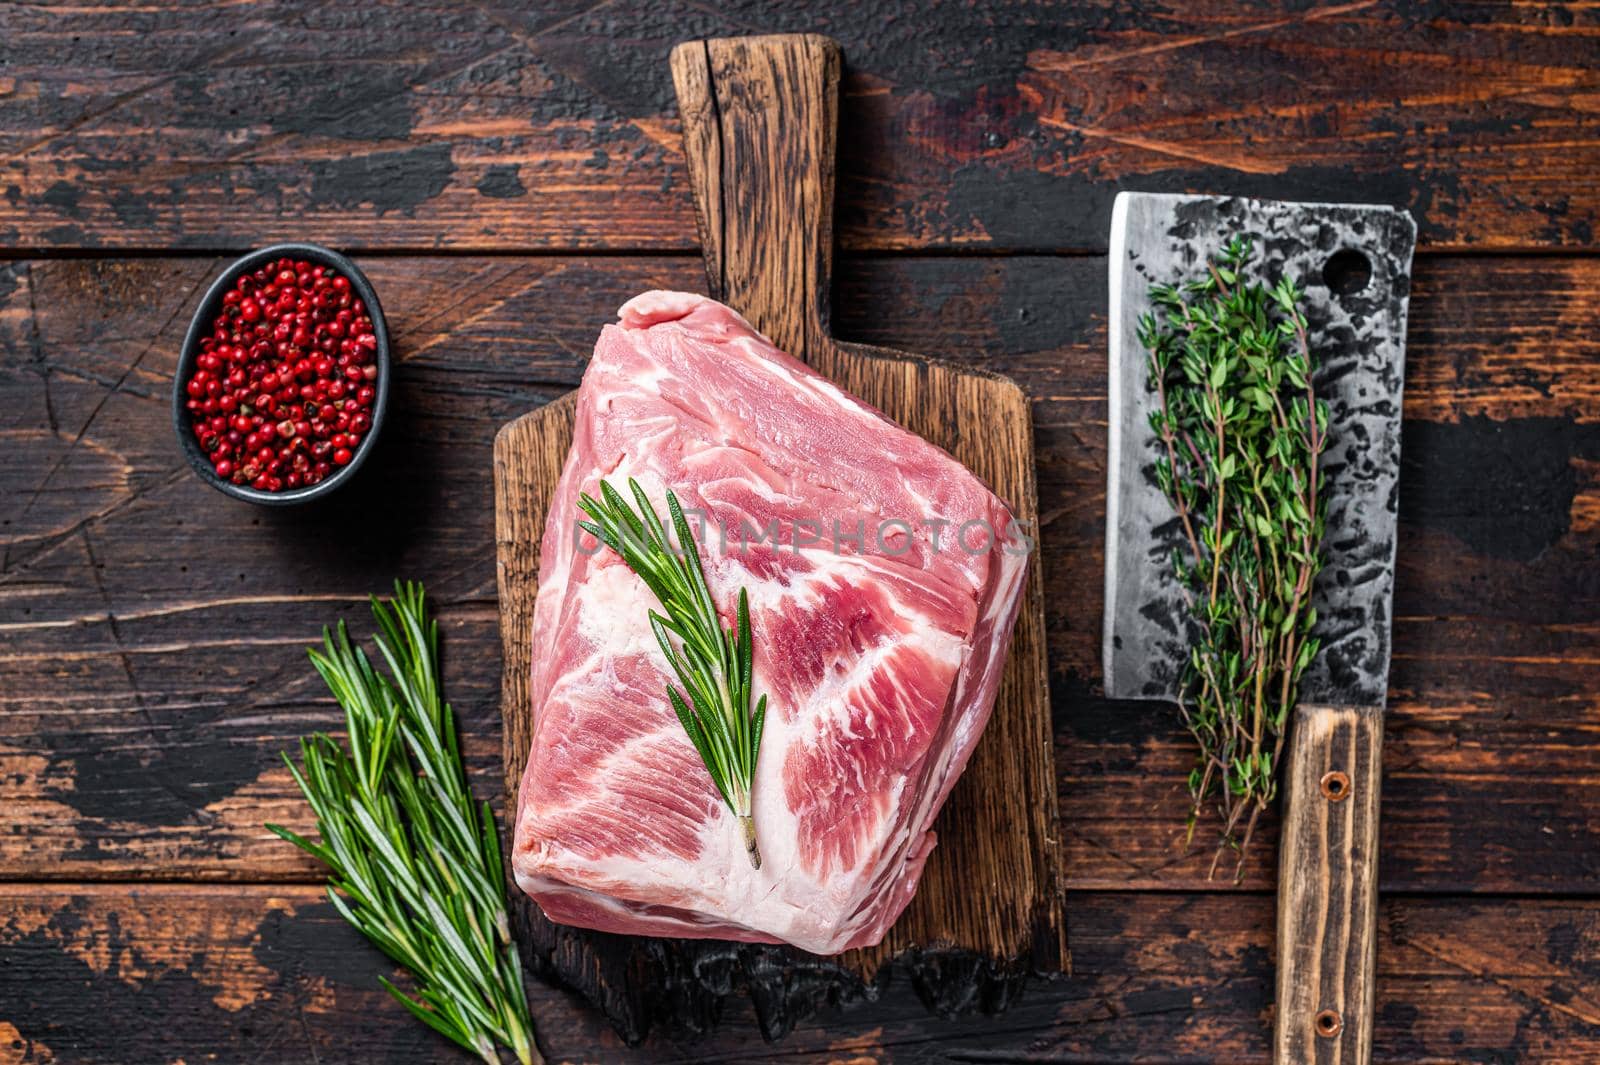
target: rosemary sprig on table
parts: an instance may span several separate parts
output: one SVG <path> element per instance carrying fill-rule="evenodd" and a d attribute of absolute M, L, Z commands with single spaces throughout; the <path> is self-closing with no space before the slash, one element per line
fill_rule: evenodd
<path fill-rule="evenodd" d="M 301 740 L 301 768 L 283 756 L 316 815 L 321 841 L 314 842 L 275 824 L 266 827 L 327 865 L 330 872 L 328 894 L 338 912 L 413 976 L 416 992 L 410 996 L 380 976 L 383 986 L 422 1022 L 491 1063 L 501 1061 L 495 1043 L 508 1047 L 523 1065 L 538 1061 L 517 951 L 508 919 L 501 850 L 490 805 L 475 803 L 467 786 L 452 710 L 442 697 L 438 667 L 438 628 L 426 615 L 422 585 L 397 582 L 393 604 L 371 601 L 380 632 L 375 639 L 390 672 L 382 676 L 350 640 L 343 621 L 309 657 L 346 713 L 347 748 L 323 732 Z"/>
<path fill-rule="evenodd" d="M 751 865 L 760 869 L 761 859 L 752 816 L 751 791 L 766 711 L 766 695 L 751 710 L 753 649 L 747 593 L 740 590 L 734 629 L 724 629 L 707 585 L 696 541 L 673 492 L 665 493 L 676 548 L 642 488 L 631 477 L 628 483 L 638 510 L 604 480 L 600 482 L 601 501 L 583 493 L 579 506 L 594 520 L 578 524 L 620 555 L 660 602 L 665 615 L 649 611 L 650 625 L 687 696 L 668 684 L 668 699 L 725 803 L 738 819 Z"/>
<path fill-rule="evenodd" d="M 1163 448 L 1154 472 L 1183 529 L 1183 549 L 1174 552 L 1173 568 L 1187 595 L 1193 641 L 1179 703 L 1201 753 L 1190 779 L 1190 837 L 1203 807 L 1216 799 L 1224 826 L 1212 873 L 1225 848 L 1237 847 L 1240 874 L 1257 818 L 1274 797 L 1287 717 L 1297 698 L 1300 677 L 1319 649 L 1310 589 L 1320 567 L 1326 507 L 1321 456 L 1326 445 L 1327 407 L 1314 395 L 1312 358 L 1298 288 L 1287 278 L 1271 288 L 1243 277 L 1251 244 L 1235 238 L 1202 278 L 1179 286 L 1152 286 L 1156 312 L 1141 319 L 1140 340 L 1150 353 L 1149 380 L 1160 401 L 1150 420 Z"/>

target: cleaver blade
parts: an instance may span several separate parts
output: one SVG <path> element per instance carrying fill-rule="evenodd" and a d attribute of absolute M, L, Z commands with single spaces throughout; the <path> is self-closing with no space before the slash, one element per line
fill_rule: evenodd
<path fill-rule="evenodd" d="M 1137 324 L 1150 307 L 1149 286 L 1193 279 L 1234 235 L 1252 241 L 1251 274 L 1270 284 L 1287 275 L 1303 289 L 1318 394 L 1329 405 L 1329 439 L 1324 461 L 1328 490 L 1324 568 L 1312 591 L 1322 649 L 1304 675 L 1288 736 L 1279 865 L 1275 1065 L 1333 1061 L 1364 1065 L 1370 1061 L 1375 995 L 1377 864 L 1383 710 L 1387 692 L 1396 539 L 1405 333 L 1416 225 L 1406 212 L 1382 206 L 1273 202 L 1228 197 L 1121 193 L 1115 201 L 1110 248 L 1109 433 L 1104 660 L 1107 693 L 1114 698 L 1174 700 L 1189 644 L 1184 596 L 1171 571 L 1171 555 L 1183 537 L 1178 520 L 1153 477 L 1159 442 L 1148 421 L 1155 404 Z"/>
<path fill-rule="evenodd" d="M 1153 477 L 1160 442 L 1148 423 L 1157 400 L 1148 386 L 1147 355 L 1138 338 L 1139 317 L 1150 310 L 1150 285 L 1191 280 L 1236 234 L 1252 240 L 1251 275 L 1270 284 L 1287 275 L 1302 288 L 1319 395 L 1329 404 L 1329 442 L 1325 458 L 1329 496 L 1324 568 L 1313 590 L 1322 650 L 1302 680 L 1301 701 L 1382 707 L 1386 696 L 1394 572 L 1405 336 L 1415 224 L 1407 212 L 1386 206 L 1268 201 L 1234 197 L 1123 192 L 1115 199 L 1110 243 L 1109 368 L 1109 436 L 1103 664 L 1108 697 L 1175 700 L 1189 645 L 1182 592 L 1171 570 L 1171 555 L 1183 536 L 1173 511 Z"/>

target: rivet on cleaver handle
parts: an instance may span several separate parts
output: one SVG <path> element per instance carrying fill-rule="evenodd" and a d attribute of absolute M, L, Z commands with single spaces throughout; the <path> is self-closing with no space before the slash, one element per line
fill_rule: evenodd
<path fill-rule="evenodd" d="M 1158 441 L 1148 422 L 1156 399 L 1148 387 L 1147 356 L 1137 337 L 1139 317 L 1148 311 L 1150 284 L 1191 280 L 1235 235 L 1251 238 L 1255 251 L 1249 269 L 1269 282 L 1288 275 L 1304 290 L 1319 391 L 1330 407 L 1326 565 L 1313 593 L 1323 651 L 1307 671 L 1300 696 L 1308 702 L 1382 706 L 1389 663 L 1406 318 L 1416 225 L 1406 212 L 1383 206 L 1273 202 L 1230 197 L 1121 193 L 1115 201 L 1110 248 L 1110 384 L 1104 661 L 1106 691 L 1111 698 L 1174 698 L 1189 645 L 1182 594 L 1171 572 L 1170 555 L 1182 536 L 1173 512 L 1153 478 Z"/>

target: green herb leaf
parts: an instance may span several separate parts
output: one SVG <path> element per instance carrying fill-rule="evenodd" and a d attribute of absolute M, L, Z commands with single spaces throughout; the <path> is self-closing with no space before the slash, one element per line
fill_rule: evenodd
<path fill-rule="evenodd" d="M 1316 654 L 1309 590 L 1320 567 L 1326 504 L 1321 456 L 1326 444 L 1327 408 L 1312 392 L 1313 365 L 1298 288 L 1286 277 L 1270 287 L 1247 276 L 1251 245 L 1235 238 L 1201 276 L 1180 286 L 1152 285 L 1153 311 L 1141 319 L 1140 339 L 1148 352 L 1149 384 L 1161 400 L 1149 423 L 1163 445 L 1155 480 L 1181 518 L 1182 548 L 1173 551 L 1172 570 L 1189 597 L 1191 646 L 1179 704 L 1201 755 L 1190 779 L 1191 833 L 1203 809 L 1215 801 L 1224 822 L 1217 852 L 1237 851 L 1240 873 L 1257 816 L 1277 792 L 1273 774 L 1280 761 L 1284 723 L 1297 697 L 1300 678 Z"/>
<path fill-rule="evenodd" d="M 693 532 L 673 491 L 665 493 L 672 538 L 642 488 L 630 477 L 628 484 L 638 511 L 602 479 L 600 501 L 584 493 L 579 504 L 594 522 L 580 524 L 623 558 L 660 602 L 665 615 L 649 612 L 649 623 L 683 691 L 668 685 L 669 702 L 718 791 L 739 822 L 750 861 L 758 869 L 762 861 L 754 830 L 751 793 L 765 716 L 765 695 L 752 713 L 753 642 L 746 591 L 740 590 L 733 629 L 725 628 L 713 602 Z"/>
<path fill-rule="evenodd" d="M 422 585 L 396 582 L 393 603 L 372 599 L 379 649 L 389 672 L 380 676 L 363 651 L 353 646 L 342 620 L 309 657 L 346 714 L 346 747 L 322 732 L 302 740 L 300 767 L 284 754 L 291 773 L 316 814 L 319 843 L 274 824 L 265 827 L 329 867 L 328 898 L 345 919 L 411 973 L 416 991 L 409 995 L 380 976 L 380 983 L 418 1019 L 489 1063 L 500 1062 L 496 1044 L 507 1047 L 523 1065 L 539 1061 L 522 980 L 522 966 L 510 928 L 501 851 L 490 807 L 472 799 L 461 758 L 453 713 L 439 685 L 437 624 L 427 618 Z"/>

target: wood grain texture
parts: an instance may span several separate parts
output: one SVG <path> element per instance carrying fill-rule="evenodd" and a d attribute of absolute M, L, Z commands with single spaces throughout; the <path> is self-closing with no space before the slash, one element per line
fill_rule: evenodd
<path fill-rule="evenodd" d="M 825 322 L 832 272 L 838 89 L 842 60 L 837 43 L 815 34 L 686 42 L 673 49 L 670 60 L 684 134 L 686 157 L 710 296 L 735 308 L 782 350 L 813 366 L 831 345 Z"/>
<path fill-rule="evenodd" d="M 1412 303 L 1393 668 L 1386 730 L 1374 1057 L 1378 1062 L 1600 1062 L 1600 781 L 1593 770 L 1600 725 L 1600 259 L 1593 258 L 1600 190 L 1593 5 L 1361 0 L 1330 5 L 908 2 L 711 5 L 650 0 L 328 5 L 305 1 L 90 3 L 9 5 L 0 16 L 0 248 L 205 250 L 191 258 L 0 260 L 0 1049 L 0 1062 L 435 1062 L 451 1053 L 375 988 L 383 964 L 323 903 L 306 860 L 261 830 L 264 819 L 310 828 L 277 752 L 340 716 L 307 670 L 303 647 L 398 575 L 425 579 L 441 610 L 446 676 L 478 793 L 501 795 L 500 679 L 490 453 L 501 424 L 575 386 L 599 323 L 642 288 L 697 288 L 695 210 L 665 57 L 682 37 L 820 30 L 842 41 L 839 248 L 831 333 L 1013 376 L 1033 401 L 1056 766 L 1073 911 L 1075 976 L 1031 985 L 1003 1017 L 930 1018 L 914 972 L 894 966 L 867 999 L 822 1006 L 776 1049 L 755 1038 L 788 1004 L 733 997 L 719 1012 L 658 995 L 662 1024 L 634 1051 L 575 996 L 532 985 L 551 1060 L 817 1063 L 1264 1062 L 1271 1058 L 1274 820 L 1241 889 L 1204 880 L 1209 847 L 1182 848 L 1187 737 L 1165 707 L 1105 700 L 1097 667 L 1104 470 L 1104 260 L 1092 257 L 904 254 L 1099 251 L 1117 188 L 1392 202 L 1418 217 L 1422 247 L 1475 254 L 1418 259 Z M 232 505 L 191 478 L 173 450 L 164 404 L 178 339 L 216 251 L 282 238 L 393 253 L 366 259 L 398 334 L 397 407 L 380 453 L 345 497 L 287 516 Z M 669 967 L 665 952 L 607 954 L 608 967 Z M 707 978 L 735 980 L 742 957 L 699 957 Z M 767 975 L 774 986 L 811 987 L 800 966 Z M 1567 254 L 1497 257 L 1496 248 Z"/>
<path fill-rule="evenodd" d="M 547 404 L 532 416 L 521 417 L 503 427 L 494 440 L 494 475 L 496 530 L 496 571 L 500 619 L 501 657 L 503 793 L 508 811 L 516 809 L 516 798 L 533 738 L 533 715 L 514 709 L 528 707 L 532 660 L 533 597 L 528 589 L 537 590 L 539 544 L 544 532 L 544 518 L 561 473 L 561 463 L 571 445 L 576 395 L 574 391 Z"/>
<path fill-rule="evenodd" d="M 170 437 L 165 396 L 189 306 L 218 262 L 208 257 L 0 264 L 0 543 L 0 795 L 11 830 L 0 830 L 0 876 L 68 880 L 112 877 L 305 880 L 314 868 L 259 827 L 268 819 L 308 831 L 306 813 L 277 757 L 299 734 L 341 721 L 303 657 L 322 626 L 344 615 L 363 628 L 366 596 L 400 576 L 424 579 L 443 610 L 446 678 L 481 795 L 501 795 L 500 646 L 495 609 L 492 437 L 507 420 L 574 387 L 601 321 L 646 287 L 695 288 L 704 276 L 697 258 L 363 258 L 384 299 L 398 348 L 394 429 L 347 498 L 288 516 L 231 505 L 188 475 Z M 1600 784 L 1593 771 L 1600 670 L 1600 375 L 1600 264 L 1589 259 L 1447 257 L 1419 259 L 1410 343 L 1392 687 L 1386 733 L 1381 889 L 1401 892 L 1586 893 L 1600 875 Z M 1098 669 L 1105 440 L 1103 259 L 842 258 L 831 319 L 836 333 L 1012 375 L 1033 397 L 1051 689 L 1068 884 L 1072 890 L 1205 890 L 1208 849 L 1182 849 L 1190 742 L 1168 707 L 1105 700 Z M 1245 886 L 1273 890 L 1276 822 L 1266 827 Z"/>
<path fill-rule="evenodd" d="M 1367 1065 L 1371 1058 L 1375 998 L 1379 820 L 1383 726 L 1383 707 L 1343 707 L 1303 704 L 1294 709 L 1289 756 L 1283 783 L 1285 791 L 1279 870 L 1276 1002 L 1274 1061 L 1280 1065 Z"/>
<path fill-rule="evenodd" d="M 341 921 L 317 888 L 309 885 L 12 885 L 0 887 L 0 1060 L 35 1065 L 111 1065 L 205 1061 L 228 1065 L 382 1062 L 392 1064 L 469 1061 L 408 1017 L 376 984 L 392 967 Z M 1004 1019 L 950 1020 L 929 1017 L 910 981 L 897 974 L 874 999 L 828 1005 L 775 1049 L 760 1044 L 752 1004 L 732 999 L 715 1032 L 699 1037 L 659 1029 L 642 1048 L 626 1049 L 597 1015 L 572 996 L 532 983 L 532 1004 L 542 1047 L 551 1063 L 725 1065 L 778 1061 L 810 1065 L 1018 1065 L 1151 1061 L 1171 1065 L 1253 1065 L 1270 1061 L 1272 899 L 1268 894 L 1083 893 L 1073 895 L 1074 976 L 1033 983 Z M 1474 1062 L 1591 1063 L 1600 1055 L 1600 902 L 1393 898 L 1381 906 L 1375 1061 L 1398 1064 Z"/>
<path fill-rule="evenodd" d="M 1595 8 L 1586 3 L 1496 4 L 1443 0 L 1366 0 L 1310 7 L 1230 1 L 1145 8 L 1110 1 L 975 5 L 953 0 L 712 5 L 636 0 L 424 6 L 384 0 L 352 10 L 305 0 L 255 0 L 207 7 L 157 0 L 145 4 L 9 5 L 0 86 L 0 246 L 30 248 L 244 248 L 299 237 L 351 248 L 693 249 L 693 214 L 665 56 L 683 38 L 813 30 L 839 38 L 849 62 L 842 105 L 841 240 L 847 249 L 1103 250 L 1111 197 L 1119 187 L 1394 203 L 1418 217 L 1424 248 L 1595 248 L 1600 199 Z"/>
<path fill-rule="evenodd" d="M 1039 577 L 1030 577 L 990 726 L 934 826 L 941 844 L 924 868 L 917 895 L 880 945 L 824 960 L 787 950 L 690 943 L 648 944 L 552 927 L 530 906 L 522 914 L 541 961 L 600 1005 L 632 1039 L 648 1031 L 663 985 L 696 1016 L 713 1010 L 725 990 L 700 976 L 709 960 L 738 958 L 769 1033 L 781 1033 L 822 1000 L 860 991 L 889 959 L 915 950 L 912 966 L 933 1008 L 997 1007 L 1012 998 L 1028 970 L 1058 971 L 1067 963 L 1055 785 Z M 1003 498 L 1028 529 L 1037 521 L 1029 403 L 1015 384 L 993 375 L 883 349 L 841 345 L 826 333 L 832 257 L 832 154 L 839 58 L 836 44 L 822 37 L 800 35 L 689 43 L 673 51 L 672 64 L 684 103 L 709 286 L 778 344 L 915 432 L 950 451 Z M 498 433 L 495 445 L 497 533 L 504 644 L 508 809 L 513 807 L 533 728 L 526 686 L 539 547 L 547 505 L 570 446 L 571 406 L 564 400 L 520 418 Z M 798 982 L 789 974 L 798 966 L 809 974 Z M 659 965 L 639 959 L 665 954 Z"/>
<path fill-rule="evenodd" d="M 316 869 L 260 827 L 265 820 L 312 828 L 277 755 L 303 733 L 341 723 L 303 657 L 323 625 L 343 615 L 364 629 L 365 596 L 399 576 L 424 579 L 442 611 L 445 674 L 479 795 L 502 795 L 500 634 L 495 606 L 492 440 L 503 423 L 575 386 L 601 321 L 638 290 L 702 284 L 698 257 L 363 257 L 361 264 L 381 291 L 398 347 L 393 431 L 346 499 L 287 516 L 232 505 L 187 474 L 169 436 L 166 392 L 188 310 L 219 260 L 185 257 L 0 263 L 0 598 L 0 879 L 36 879 L 45 904 L 85 892 L 73 880 L 310 881 Z M 1558 896 L 1590 894 L 1600 873 L 1600 784 L 1594 774 L 1600 641 L 1600 262 L 1584 258 L 1423 256 L 1417 263 L 1410 343 L 1394 668 L 1385 737 L 1383 893 L 1376 1048 L 1378 1061 L 1595 1060 L 1593 936 Z M 1261 836 L 1244 894 L 1202 899 L 1209 849 L 1181 847 L 1190 741 L 1166 707 L 1105 700 L 1098 672 L 1105 412 L 1104 259 L 844 257 L 838 261 L 831 329 L 853 340 L 910 348 L 1017 379 L 1033 399 L 1057 766 L 1077 974 L 1058 995 L 1034 982 L 1002 1017 L 930 1018 L 907 973 L 893 969 L 876 999 L 802 1019 L 780 1048 L 803 1061 L 1265 1061 L 1270 1051 L 1275 823 Z M 123 1006 L 122 985 L 72 967 L 28 979 L 74 990 L 40 999 L 30 1021 L 83 1048 L 75 1060 L 123 1061 L 79 1017 L 126 1017 L 147 1046 L 215 1047 L 227 1062 L 248 1026 L 271 1060 L 299 1061 L 290 993 L 278 986 L 256 1011 Z M 412 1036 L 376 993 L 306 1006 L 324 1061 L 360 1060 L 363 1037 L 380 1060 L 435 1060 L 438 1049 L 385 1051 Z M 681 1051 L 641 1051 L 626 1060 L 750 1060 L 756 1008 L 736 997 L 719 1015 L 681 1018 L 715 1033 Z M 322 986 L 309 950 L 348 953 L 331 919 L 302 929 L 319 947 L 263 934 L 280 964 Z M 623 1056 L 605 1024 L 573 1004 L 600 1037 L 560 1056 L 588 1062 Z M 292 1026 L 273 1030 L 249 1020 L 271 1014 Z"/>

